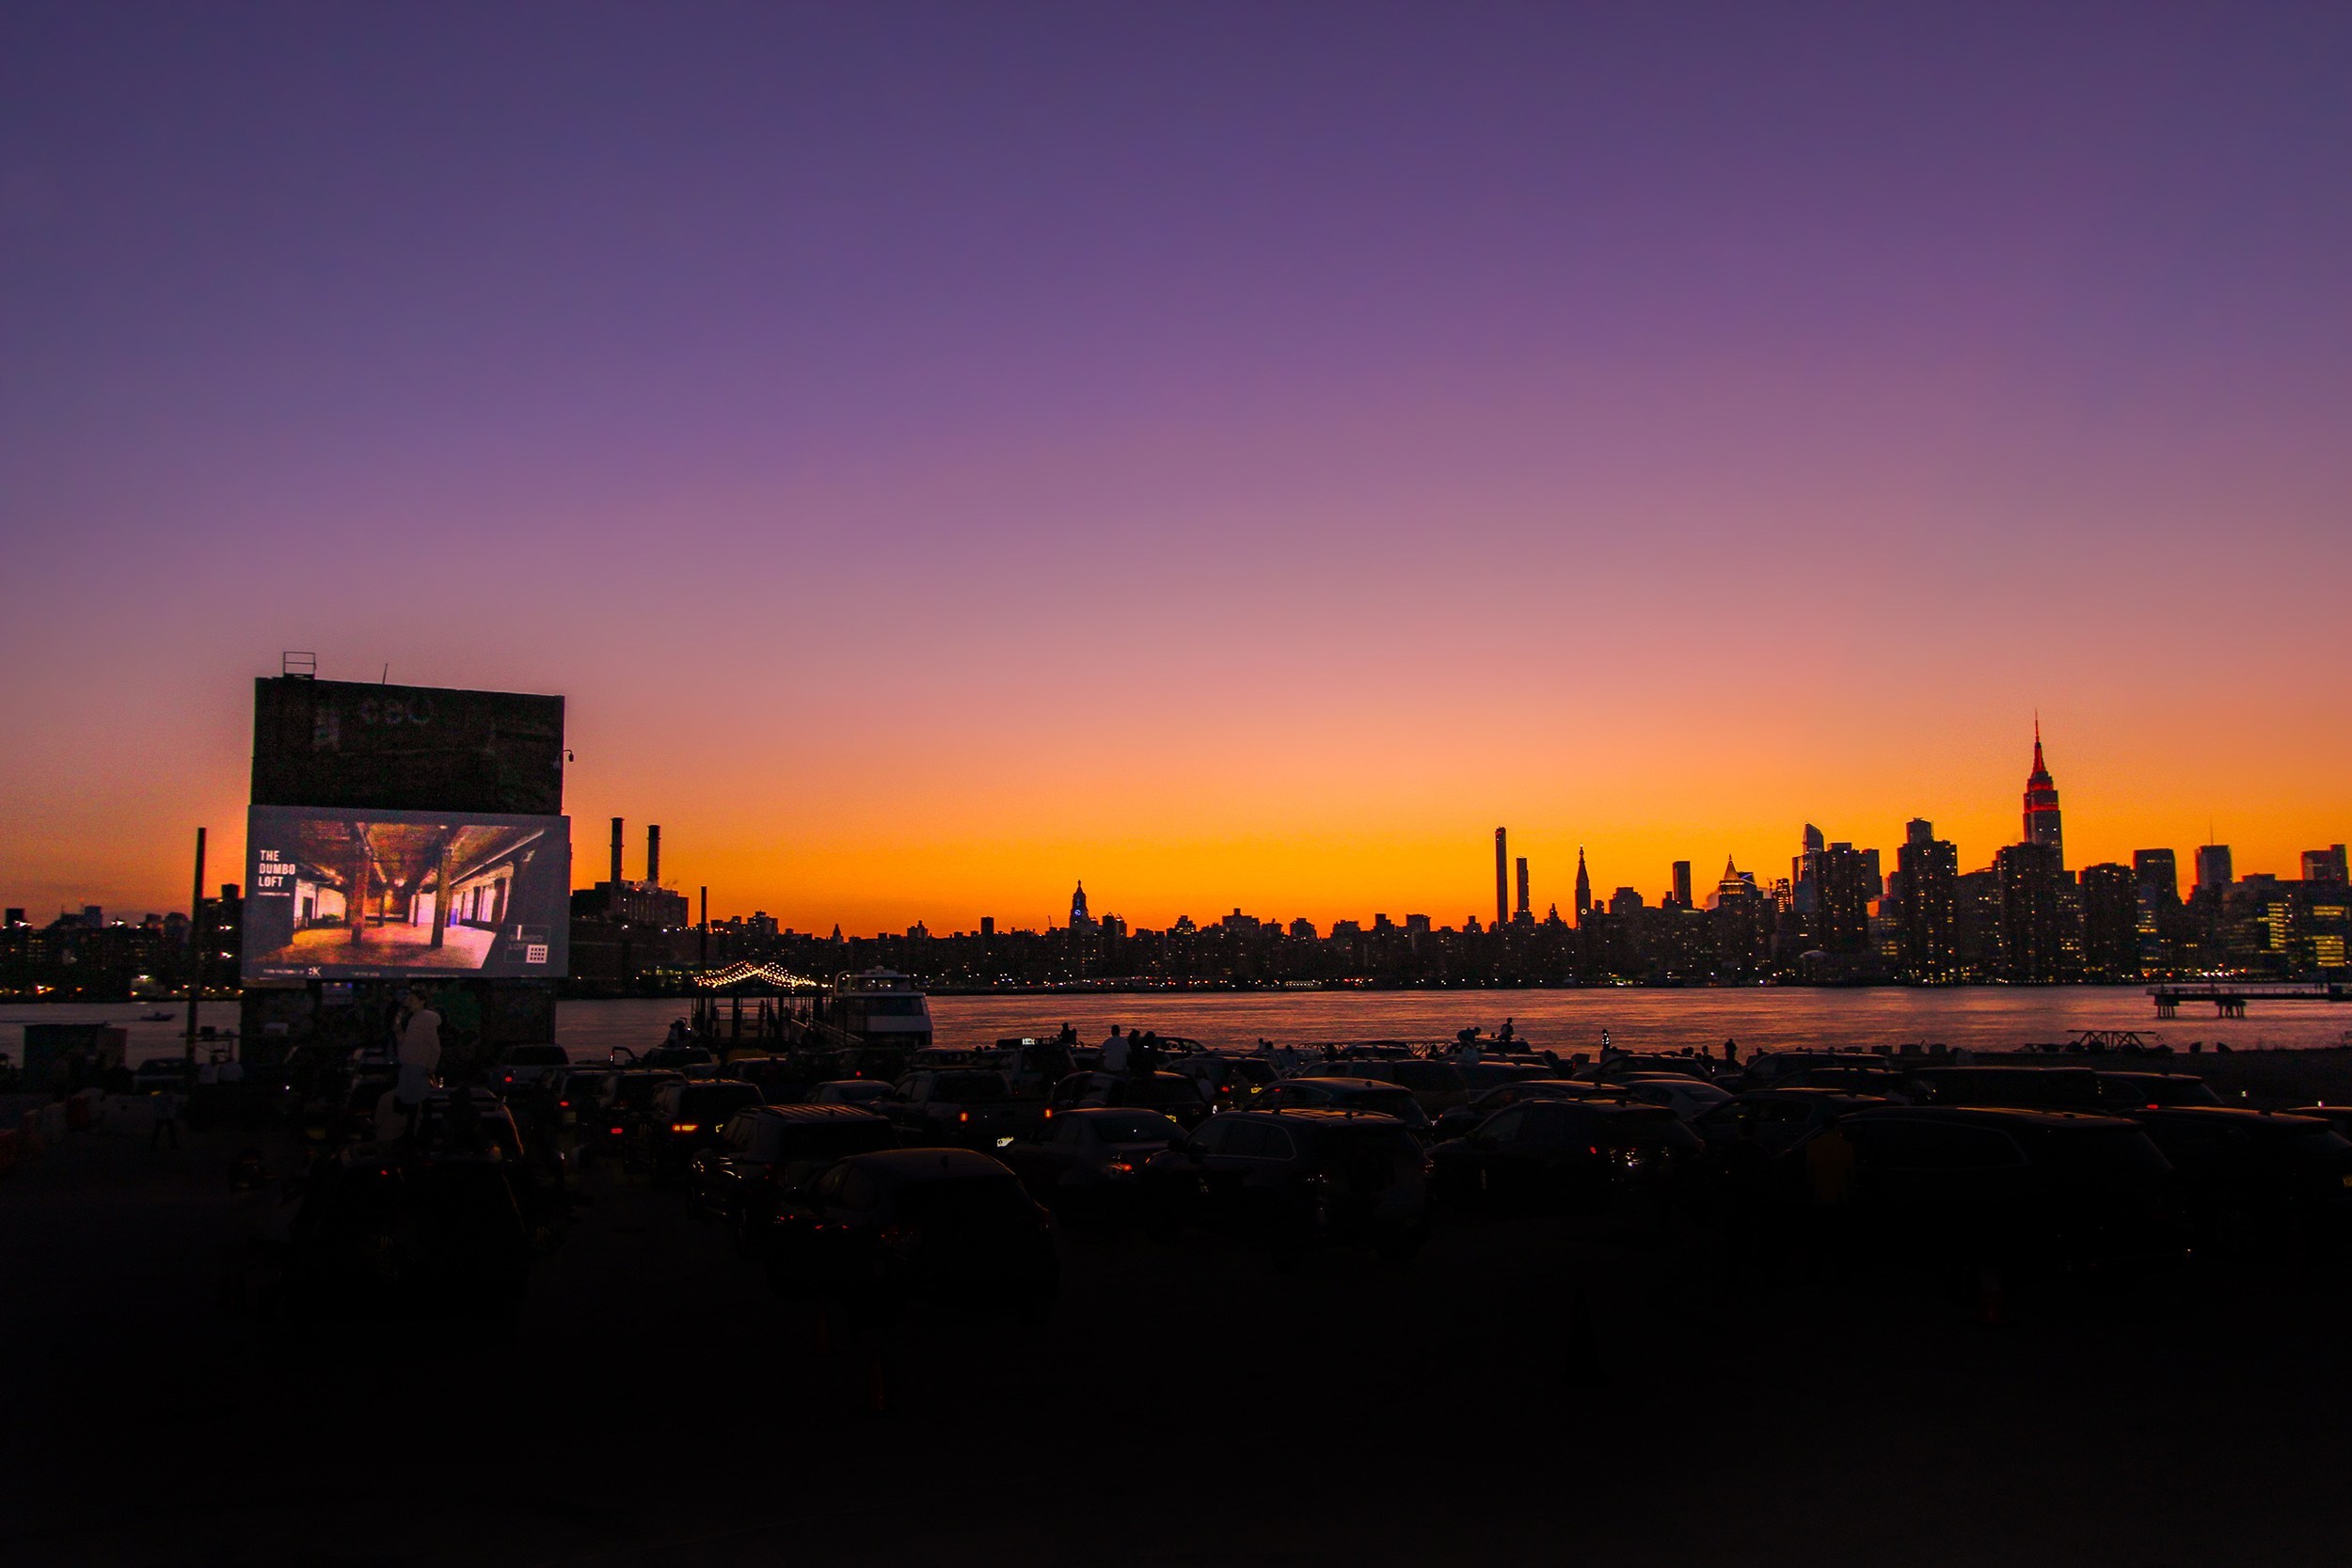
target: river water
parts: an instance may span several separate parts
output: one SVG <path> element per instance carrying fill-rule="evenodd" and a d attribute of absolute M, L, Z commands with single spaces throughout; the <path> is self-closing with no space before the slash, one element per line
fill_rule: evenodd
<path fill-rule="evenodd" d="M 1262 1037 L 1291 1044 L 1369 1038 L 1440 1039 L 1472 1023 L 1488 1032 L 1509 1019 L 1534 1046 L 1567 1053 L 1597 1051 L 1604 1029 L 1620 1049 L 1667 1052 L 1737 1039 L 1742 1053 L 1794 1047 L 1872 1047 L 1921 1042 L 1994 1051 L 2064 1039 L 2080 1029 L 2135 1029 L 2179 1048 L 2224 1041 L 2236 1050 L 2321 1047 L 2345 1043 L 2352 1009 L 2305 1002 L 2254 1003 L 2249 1018 L 2219 1022 L 2200 1006 L 2159 1024 L 2143 988 L 1776 988 L 1665 990 L 1614 988 L 1543 990 L 1224 992 L 934 997 L 936 1040 L 952 1046 L 1051 1032 L 1069 1021 L 1088 1040 L 1100 1040 L 1113 1024 L 1197 1038 L 1213 1047 L 1247 1048 Z M 558 1037 L 580 1057 L 600 1057 L 613 1046 L 648 1047 L 687 1009 L 682 999 L 561 1002 Z M 153 1006 L 0 1005 L 0 1051 L 18 1055 L 22 1022 L 103 1021 L 125 1024 L 132 1063 L 180 1050 L 179 1023 L 143 1021 Z M 231 1024 L 235 1010 L 216 1002 L 204 1010 L 216 1024 Z"/>

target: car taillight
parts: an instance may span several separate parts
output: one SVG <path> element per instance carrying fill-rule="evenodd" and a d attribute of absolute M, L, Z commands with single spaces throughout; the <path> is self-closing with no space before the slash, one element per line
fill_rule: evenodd
<path fill-rule="evenodd" d="M 1105 1172 L 1113 1174 L 1133 1174 L 1134 1167 L 1131 1164 L 1124 1162 L 1109 1162 L 1104 1166 Z"/>
<path fill-rule="evenodd" d="M 962 1123 L 968 1123 L 970 1119 L 970 1112 L 959 1112 L 959 1121 Z"/>
<path fill-rule="evenodd" d="M 672 1123 L 670 1129 L 674 1133 L 690 1133 L 699 1130 L 699 1124 L 691 1123 Z"/>
<path fill-rule="evenodd" d="M 624 1130 L 620 1127 L 612 1127 L 609 1131 L 610 1135 L 616 1137 L 622 1135 Z"/>
<path fill-rule="evenodd" d="M 570 1101 L 562 1099 L 559 1102 L 559 1108 L 570 1108 Z"/>

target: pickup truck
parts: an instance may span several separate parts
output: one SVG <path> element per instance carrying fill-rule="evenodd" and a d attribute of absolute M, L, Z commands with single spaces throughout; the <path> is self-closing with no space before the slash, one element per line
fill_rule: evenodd
<path fill-rule="evenodd" d="M 870 1105 L 898 1127 L 903 1142 L 915 1147 L 965 1146 L 986 1149 L 994 1147 L 1000 1138 L 1018 1137 L 1047 1120 L 1048 1105 L 1041 1100 L 1015 1100 L 1001 1073 L 978 1069 L 918 1069 L 897 1081 L 892 1097 Z"/>

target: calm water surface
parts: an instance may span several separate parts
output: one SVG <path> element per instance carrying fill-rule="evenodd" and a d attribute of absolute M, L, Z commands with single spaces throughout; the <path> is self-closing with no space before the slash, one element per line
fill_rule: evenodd
<path fill-rule="evenodd" d="M 1633 1051 L 1671 1051 L 1737 1039 L 1742 1051 L 1806 1046 L 1893 1046 L 1917 1041 L 1990 1051 L 2065 1038 L 2078 1028 L 2133 1028 L 2176 1046 L 2225 1041 L 2236 1049 L 2307 1048 L 2345 1043 L 2352 1007 L 2308 1003 L 2255 1003 L 2249 1018 L 2221 1022 L 2199 1007 L 2159 1025 L 2143 989 L 2072 988 L 1656 990 L 1609 989 L 1510 991 L 1209 993 L 1180 995 L 944 996 L 931 1001 L 939 1043 L 966 1044 L 1053 1031 L 1067 1020 L 1089 1040 L 1101 1039 L 1113 1024 L 1197 1038 L 1212 1046 L 1246 1048 L 1261 1037 L 1290 1043 L 1370 1038 L 1438 1039 L 1472 1023 L 1490 1031 L 1509 1018 L 1535 1046 L 1566 1053 L 1597 1051 L 1604 1028 L 1615 1045 Z M 578 1055 L 601 1055 L 614 1045 L 644 1050 L 686 1009 L 680 999 L 562 1002 L 558 1035 Z M 0 1007 L 0 1050 L 17 1055 L 24 1022 L 106 1021 L 127 1026 L 133 1063 L 179 1050 L 178 1024 L 140 1021 L 153 1006 L 70 1005 Z M 232 1022 L 233 1008 L 215 1003 L 205 1012 L 217 1025 Z"/>

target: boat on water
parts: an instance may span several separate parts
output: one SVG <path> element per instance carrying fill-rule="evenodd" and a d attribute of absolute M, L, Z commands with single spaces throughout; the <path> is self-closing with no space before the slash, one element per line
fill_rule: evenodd
<path fill-rule="evenodd" d="M 877 968 L 860 972 L 845 972 L 836 975 L 823 1022 L 870 1046 L 895 1047 L 911 1053 L 932 1044 L 932 1022 L 926 993 L 905 974 Z"/>

